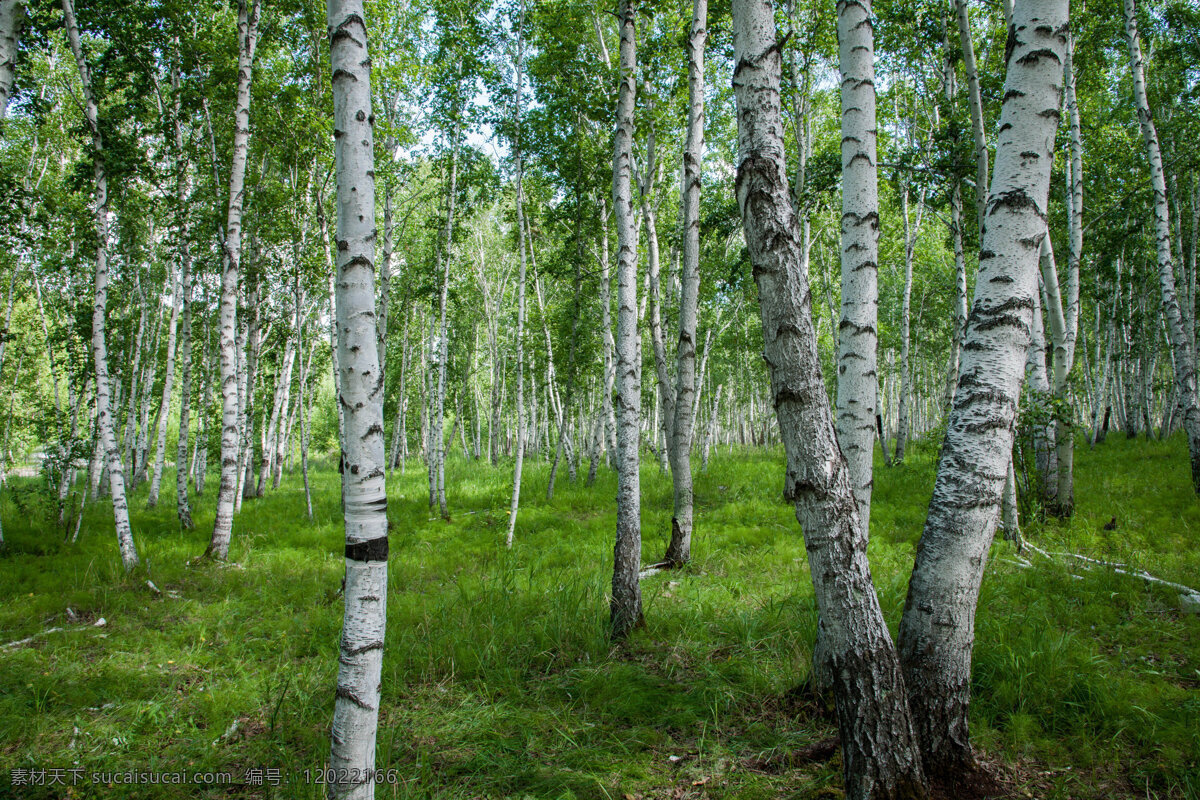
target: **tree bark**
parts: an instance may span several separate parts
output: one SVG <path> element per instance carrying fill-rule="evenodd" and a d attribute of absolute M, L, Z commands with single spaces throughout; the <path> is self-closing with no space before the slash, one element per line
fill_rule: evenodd
<path fill-rule="evenodd" d="M 986 212 L 975 295 L 962 352 L 960 373 L 926 524 L 919 545 L 900 630 L 900 648 L 910 702 L 928 774 L 952 776 L 974 764 L 968 729 L 971 659 L 978 592 L 988 550 L 998 522 L 1035 303 L 1037 260 L 1045 229 L 1055 134 L 1058 126 L 1068 0 L 1027 0 L 1017 6 L 1008 37 L 1008 62 L 994 168 Z"/>
<path fill-rule="evenodd" d="M 374 264 L 376 242 L 373 133 L 367 32 L 362 0 L 327 0 L 327 11 L 334 104 L 335 151 L 337 172 L 337 278 L 336 313 L 339 336 L 341 378 L 338 401 L 345 411 L 346 428 L 342 456 L 346 547 L 345 606 L 332 730 L 331 767 L 339 776 L 330 786 L 330 797 L 372 800 L 376 783 L 373 776 L 386 616 L 388 529 L 383 426 L 384 383 L 377 346 Z"/>
<path fill-rule="evenodd" d="M 643 622 L 639 575 L 641 550 L 639 450 L 641 399 L 637 288 L 638 238 L 632 186 L 632 146 L 637 73 L 635 30 L 636 0 L 620 0 L 618 13 L 620 77 L 616 114 L 613 165 L 613 199 L 618 241 L 617 275 L 618 285 L 618 326 L 616 344 L 618 483 L 616 537 L 610 620 L 612 638 L 621 640 Z"/>
<path fill-rule="evenodd" d="M 692 21 L 687 45 L 689 98 L 687 135 L 683 158 L 682 198 L 683 228 L 682 263 L 678 341 L 676 349 L 676 380 L 668 445 L 673 485 L 673 511 L 671 537 L 663 560 L 677 566 L 690 562 L 694 515 L 694 496 L 691 461 L 696 391 L 696 343 L 699 287 L 700 233 L 700 201 L 704 145 L 705 95 L 704 55 L 707 32 L 708 0 L 694 0 Z"/>
<path fill-rule="evenodd" d="M 841 0 L 837 4 L 838 47 L 841 76 L 841 143 L 842 187 L 841 244 L 842 296 L 837 378 L 837 438 L 846 459 L 864 531 L 869 531 L 877 385 L 878 232 L 879 228 L 876 146 L 876 101 L 874 79 L 874 42 L 871 0 Z"/>
<path fill-rule="evenodd" d="M 15 77 L 15 71 L 20 33 L 24 20 L 25 13 L 23 0 L 0 0 L 0 120 L 5 119 Z"/>
<path fill-rule="evenodd" d="M 239 478 L 238 377 L 237 306 L 241 253 L 241 232 L 244 198 L 245 173 L 248 153 L 250 88 L 260 12 L 260 0 L 239 0 L 238 29 L 238 76 L 235 115 L 235 124 L 222 264 L 221 296 L 219 318 L 220 368 L 222 403 L 221 472 L 213 531 L 206 555 L 217 560 L 226 560 L 232 533 L 234 508 Z"/>

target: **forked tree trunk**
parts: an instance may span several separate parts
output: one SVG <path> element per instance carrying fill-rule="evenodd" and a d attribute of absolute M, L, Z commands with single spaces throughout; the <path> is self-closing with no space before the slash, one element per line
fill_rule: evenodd
<path fill-rule="evenodd" d="M 139 558 L 132 534 L 127 504 L 123 466 L 114 431 L 110 405 L 110 389 L 105 325 L 107 313 L 108 253 L 110 233 L 105 152 L 100 128 L 98 106 L 92 88 L 90 70 L 83 53 L 72 0 L 62 0 L 65 25 L 69 43 L 79 71 L 85 100 L 85 117 L 92 141 L 95 230 L 97 243 L 92 324 L 92 348 L 96 381 L 98 447 L 103 453 L 108 472 L 116 532 L 123 565 L 128 572 L 139 564 Z"/>
<path fill-rule="evenodd" d="M 372 800 L 376 783 L 373 776 L 386 616 L 388 529 L 383 426 L 384 379 L 380 371 L 376 329 L 374 169 L 369 56 L 362 0 L 328 0 L 327 13 L 330 41 L 337 178 L 337 303 L 341 375 L 338 403 L 346 410 L 342 481 L 345 510 L 345 612 L 339 651 L 330 766 L 338 776 L 329 788 L 330 797 Z"/>
<path fill-rule="evenodd" d="M 233 144 L 225 234 L 223 245 L 221 295 L 219 318 L 220 366 L 222 404 L 221 469 L 213 533 L 205 555 L 218 560 L 226 560 L 232 533 L 234 509 L 239 479 L 239 426 L 237 319 L 238 286 L 240 277 L 241 237 L 245 176 L 248 152 L 250 89 L 260 10 L 260 0 L 239 0 L 238 29 L 238 73 Z"/>
<path fill-rule="evenodd" d="M 824 645 L 828 653 L 844 758 L 847 796 L 853 799 L 923 797 L 924 778 L 913 727 L 908 714 L 900 667 L 871 579 L 865 526 L 858 512 L 849 470 L 837 443 L 832 415 L 821 374 L 807 278 L 800 270 L 802 243 L 790 199 L 780 112 L 780 54 L 769 0 L 733 0 L 733 17 L 738 133 L 737 195 L 755 279 L 758 284 L 765 359 L 771 376 L 771 392 L 787 456 L 785 493 L 792 501 L 805 538 Z"/>
<path fill-rule="evenodd" d="M 1054 143 L 1058 125 L 1068 0 L 1025 0 L 1017 5 L 1008 36 L 1008 62 L 994 169 L 986 212 L 975 298 L 962 351 L 960 374 L 927 519 L 918 549 L 900 631 L 900 648 L 910 704 L 928 774 L 952 776 L 974 764 L 968 728 L 971 662 L 976 605 L 987 553 L 997 525 L 1008 466 L 1037 289 L 1037 263 L 1045 225 Z"/>
<path fill-rule="evenodd" d="M 1154 199 L 1155 230 L 1161 300 L 1174 361 L 1174 378 L 1183 412 L 1183 426 L 1188 436 L 1193 487 L 1200 494 L 1200 401 L 1197 396 L 1196 365 L 1192 332 L 1186 331 L 1177 296 L 1167 194 L 1161 150 L 1147 95 L 1134 0 L 1124 0 L 1125 29 L 1130 54 L 1134 93 L 1138 117 L 1150 165 Z"/>
<path fill-rule="evenodd" d="M 704 143 L 705 99 L 704 53 L 707 34 L 708 0 L 694 0 L 692 21 L 687 47 L 688 54 L 689 102 L 687 135 L 683 158 L 682 198 L 683 226 L 682 267 L 679 316 L 679 333 L 676 351 L 676 379 L 670 428 L 672 435 L 668 443 L 673 486 L 673 513 L 671 538 L 663 560 L 680 566 L 690 561 L 694 514 L 694 495 L 691 462 L 696 391 L 696 348 L 700 250 L 699 231 L 701 180 Z"/>
<path fill-rule="evenodd" d="M 837 373 L 837 439 L 846 460 L 864 531 L 869 530 L 877 386 L 877 288 L 879 215 L 876 152 L 876 101 L 874 79 L 874 43 L 871 0 L 841 0 L 837 5 L 839 63 L 841 74 L 841 132 L 842 198 L 841 237 L 842 300 Z"/>
<path fill-rule="evenodd" d="M 613 199 L 618 241 L 618 327 L 616 341 L 618 484 L 616 537 L 610 618 L 613 639 L 622 639 L 643 622 L 639 575 L 641 550 L 640 508 L 639 443 L 641 399 L 637 288 L 638 237 L 632 186 L 632 146 L 637 73 L 635 30 L 636 0 L 620 0 L 618 18 L 620 41 L 620 79 L 616 109 L 613 166 Z"/>

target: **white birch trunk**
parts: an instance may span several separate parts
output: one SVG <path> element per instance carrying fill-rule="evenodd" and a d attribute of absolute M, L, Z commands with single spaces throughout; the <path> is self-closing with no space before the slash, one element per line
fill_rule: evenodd
<path fill-rule="evenodd" d="M 5 119 L 14 80 L 20 32 L 24 19 L 25 13 L 23 0 L 0 0 L 0 120 Z"/>
<path fill-rule="evenodd" d="M 206 554 L 217 560 L 227 560 L 232 531 L 234 510 L 239 479 L 239 465 L 237 307 L 241 252 L 241 230 L 249 136 L 249 119 L 250 89 L 260 10 L 260 0 L 239 0 L 238 29 L 238 73 L 233 144 L 225 234 L 223 246 L 219 334 L 220 369 L 222 405 L 221 470 L 213 532 Z"/>
<path fill-rule="evenodd" d="M 841 76 L 841 134 L 842 195 L 841 240 L 842 300 L 839 335 L 837 398 L 837 438 L 846 460 L 864 531 L 869 531 L 877 385 L 877 288 L 879 215 L 876 150 L 876 101 L 874 79 L 874 42 L 871 0 L 843 0 L 837 4 L 839 61 Z"/>
<path fill-rule="evenodd" d="M 337 279 L 336 312 L 341 375 L 338 403 L 344 408 L 346 426 L 342 452 L 346 574 L 344 583 L 345 613 L 339 652 L 330 767 L 340 776 L 329 788 L 330 797 L 372 800 L 376 783 L 373 777 L 386 617 L 388 530 L 383 431 L 383 381 L 377 348 L 375 275 L 375 196 L 369 52 L 362 0 L 327 0 L 327 14 L 331 58 L 337 185 Z"/>
<path fill-rule="evenodd" d="M 139 564 L 139 558 L 132 534 L 127 505 L 123 465 L 114 434 L 110 403 L 110 389 L 105 324 L 107 313 L 108 255 L 110 236 L 107 179 L 104 145 L 100 129 L 98 105 L 92 90 L 90 70 L 83 53 L 72 0 L 62 0 L 67 37 L 79 71 L 85 100 L 85 114 L 92 141 L 95 229 L 97 243 L 92 324 L 92 349 L 95 368 L 98 448 L 103 452 L 108 471 L 116 531 L 122 562 L 127 573 Z"/>
<path fill-rule="evenodd" d="M 663 560 L 675 565 L 685 564 L 691 560 L 691 544 L 694 522 L 694 496 L 691 461 L 695 410 L 697 397 L 696 362 L 697 317 L 700 276 L 700 199 L 704 150 L 705 86 L 704 58 L 707 35 L 708 0 L 694 0 L 691 26 L 687 45 L 688 63 L 688 127 L 683 159 L 682 194 L 683 231 L 678 340 L 676 350 L 676 375 L 668 444 L 673 486 L 673 510 L 671 538 Z"/>
<path fill-rule="evenodd" d="M 927 772 L 953 777 L 973 764 L 968 725 L 971 662 L 976 604 L 987 553 L 996 529 L 1012 449 L 1014 429 L 1037 290 L 1037 262 L 1045 227 L 1053 152 L 1058 122 L 1068 9 L 1067 0 L 1023 0 L 1008 33 L 1009 52 L 995 163 L 985 218 L 975 298 L 962 351 L 960 373 L 926 524 L 919 544 L 900 631 L 900 649 L 914 722 L 921 740 Z"/>
<path fill-rule="evenodd" d="M 515 200 L 519 257 L 519 268 L 517 286 L 517 325 L 515 333 L 517 368 L 517 395 L 516 402 L 517 430 L 517 442 L 508 525 L 505 544 L 507 548 L 512 548 L 519 506 L 525 445 L 525 430 L 521 422 L 524 409 L 523 379 L 525 366 L 524 353 L 524 333 L 526 305 L 527 244 L 532 249 L 532 239 L 526 240 L 524 212 L 522 143 L 521 134 L 522 117 L 524 24 L 524 4 L 522 0 L 518 16 L 515 72 L 516 82 L 516 96 L 514 109 L 516 180 L 516 196 Z M 551 340 L 547 329 L 546 339 L 548 348 Z M 552 354 L 548 354 L 550 361 L 552 364 Z M 540 288 L 538 294 L 540 302 Z"/>
<path fill-rule="evenodd" d="M 636 0 L 620 0 L 618 13 L 620 77 L 616 113 L 613 165 L 613 199 L 618 241 L 617 265 L 618 303 L 616 349 L 618 482 L 616 537 L 610 618 L 613 639 L 622 639 L 643 622 L 639 575 L 641 551 L 639 451 L 641 399 L 637 288 L 638 239 L 632 185 L 632 146 L 637 73 L 635 30 Z"/>

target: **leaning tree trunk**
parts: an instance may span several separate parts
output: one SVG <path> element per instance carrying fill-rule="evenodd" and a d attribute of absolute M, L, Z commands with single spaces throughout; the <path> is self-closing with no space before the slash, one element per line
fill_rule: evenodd
<path fill-rule="evenodd" d="M 737 195 L 755 279 L 758 284 L 765 359 L 771 375 L 771 392 L 787 457 L 786 494 L 792 501 L 804 535 L 824 643 L 829 659 L 843 751 L 848 798 L 895 798 L 924 796 L 924 779 L 913 726 L 907 710 L 900 666 L 873 586 L 867 556 L 867 533 L 853 493 L 850 471 L 840 451 L 821 373 L 807 277 L 800 270 L 802 255 L 799 226 L 790 200 L 780 113 L 780 56 L 770 0 L 733 0 L 733 18 L 735 59 L 734 87 L 738 108 L 738 145 Z"/>
<path fill-rule="evenodd" d="M 900 631 L 900 648 L 910 702 L 928 773 L 951 776 L 973 764 L 968 727 L 972 647 L 978 593 L 988 551 L 997 525 L 1010 454 L 1037 289 L 1037 264 L 1046 226 L 1049 184 L 1059 112 L 1068 0 L 1023 0 L 1008 31 L 1008 62 L 994 168 L 986 212 L 975 298 L 963 347 L 959 377 L 928 516 L 918 548 Z"/>
<path fill-rule="evenodd" d="M 517 440 L 510 508 L 505 547 L 512 548 L 519 506 L 525 444 L 525 428 L 521 422 L 524 414 L 524 331 L 526 308 L 526 281 L 527 265 L 526 236 L 523 205 L 523 171 L 521 131 L 523 76 L 523 44 L 524 6 L 522 1 L 520 15 L 517 25 L 516 78 L 516 100 L 514 110 L 516 178 L 516 193 L 515 204 L 519 258 L 519 265 L 517 289 L 517 325 L 515 333 L 517 370 L 517 393 L 516 402 Z"/>
<path fill-rule="evenodd" d="M 1185 329 L 1176 291 L 1168 202 L 1161 150 L 1146 91 L 1144 69 L 1138 33 L 1134 0 L 1124 0 L 1125 29 L 1129 48 L 1137 113 L 1150 164 L 1154 199 L 1155 230 L 1162 305 L 1173 356 L 1176 389 L 1183 412 L 1183 426 L 1188 435 L 1193 487 L 1200 494 L 1200 401 L 1197 396 L 1197 378 L 1192 334 Z"/>
<path fill-rule="evenodd" d="M 842 78 L 841 89 L 842 131 L 841 149 L 842 185 L 841 246 L 842 296 L 837 378 L 837 437 L 846 459 L 864 531 L 869 530 L 877 387 L 877 288 L 879 214 L 876 153 L 876 122 L 874 72 L 874 44 L 871 0 L 843 0 L 837 3 L 839 63 Z"/>
<path fill-rule="evenodd" d="M 86 123 L 92 137 L 93 161 L 95 230 L 97 243 L 92 324 L 92 348 L 95 368 L 98 447 L 102 450 L 107 468 L 117 537 L 123 565 L 128 572 L 140 563 L 132 534 L 127 505 L 123 464 L 115 436 L 110 404 L 110 388 L 105 324 L 107 315 L 108 252 L 110 236 L 106 162 L 97 102 L 92 89 L 91 74 L 83 52 L 72 0 L 62 0 L 65 25 L 70 46 L 78 67 L 84 95 Z"/>
<path fill-rule="evenodd" d="M 637 73 L 635 31 L 636 0 L 620 0 L 618 18 L 620 37 L 620 80 L 616 110 L 613 165 L 613 198 L 618 240 L 618 317 L 616 343 L 618 482 L 616 535 L 611 607 L 611 633 L 614 639 L 622 639 L 643 622 L 639 575 L 641 548 L 640 511 L 639 438 L 641 401 L 639 337 L 637 319 L 637 261 L 638 239 L 632 185 L 632 146 Z"/>
<path fill-rule="evenodd" d="M 682 187 L 683 225 L 682 266 L 679 317 L 679 336 L 676 351 L 676 380 L 673 409 L 674 417 L 670 425 L 672 436 L 668 443 L 673 485 L 674 508 L 671 538 L 663 561 L 679 566 L 690 561 L 694 513 L 694 496 L 691 463 L 696 387 L 696 347 L 700 249 L 699 234 L 701 179 L 704 142 L 705 98 L 704 54 L 707 35 L 708 0 L 694 0 L 693 15 L 688 43 L 689 106 L 687 135 L 683 159 L 683 183 Z"/>
<path fill-rule="evenodd" d="M 220 561 L 227 558 L 232 532 L 234 509 L 239 478 L 239 426 L 237 319 L 237 305 L 241 252 L 241 228 L 243 211 L 245 175 L 248 154 L 250 89 L 260 10 L 260 0 L 239 0 L 238 31 L 238 75 L 233 146 L 223 255 L 219 325 L 220 370 L 222 403 L 221 470 L 213 533 L 205 554 Z"/>
<path fill-rule="evenodd" d="M 337 776 L 329 788 L 330 797 L 369 800 L 374 797 L 374 766 L 386 614 L 388 531 L 383 424 L 383 377 L 379 368 L 375 311 L 375 233 L 373 131 L 367 34 L 362 0 L 328 0 L 327 13 L 330 41 L 337 177 L 337 276 L 336 313 L 340 354 L 339 404 L 345 409 L 345 435 L 342 452 L 346 574 L 344 584 L 345 610 L 339 655 L 330 767 Z"/>

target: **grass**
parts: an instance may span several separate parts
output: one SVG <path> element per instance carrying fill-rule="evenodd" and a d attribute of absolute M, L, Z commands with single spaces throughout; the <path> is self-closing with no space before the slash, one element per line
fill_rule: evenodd
<path fill-rule="evenodd" d="M 653 576 L 643 583 L 647 623 L 624 648 L 611 648 L 606 637 L 616 478 L 605 469 L 592 489 L 560 479 L 553 503 L 544 501 L 548 467 L 527 462 L 515 549 L 503 549 L 510 469 L 452 459 L 446 476 L 452 521 L 431 518 L 421 464 L 389 482 L 392 543 L 378 766 L 396 771 L 378 798 L 840 797 L 840 760 L 807 763 L 793 755 L 833 734 L 830 724 L 787 694 L 807 676 L 816 620 L 804 548 L 791 509 L 782 502 L 780 452 L 722 452 L 698 481 L 695 562 L 685 571 Z M 130 501 L 144 568 L 122 575 L 108 506 L 89 508 L 78 545 L 66 545 L 32 480 L 4 489 L 2 504 L 9 549 L 0 559 L 0 644 L 63 626 L 25 646 L 0 650 L 0 798 L 321 798 L 314 774 L 327 758 L 344 571 L 336 473 L 327 467 L 314 474 L 316 520 L 307 522 L 299 476 L 242 508 L 227 566 L 199 561 L 212 521 L 212 493 L 197 503 L 195 532 L 177 530 L 173 494 L 147 512 L 143 486 Z M 975 646 L 973 737 L 990 759 L 1007 764 L 1030 797 L 1200 797 L 1200 617 L 1181 613 L 1174 593 L 1104 570 L 1071 574 L 1062 563 L 1037 560 L 1031 570 L 1013 565 L 1011 545 L 997 542 L 983 583 Z M 1117 438 L 1077 456 L 1077 515 L 1068 522 L 1026 522 L 1026 535 L 1048 550 L 1069 550 L 1137 565 L 1171 581 L 1200 584 L 1200 505 L 1190 491 L 1185 442 L 1129 442 Z M 904 466 L 877 467 L 870 556 L 885 614 L 896 625 L 933 480 L 932 453 L 918 446 Z M 92 784 L 91 773 L 122 771 L 230 771 L 236 784 L 252 767 L 279 769 L 286 786 L 136 786 Z M 660 557 L 670 528 L 670 482 L 649 462 L 643 471 L 644 562 Z M 86 777 L 74 787 L 11 786 L 14 769 L 75 768 Z"/>

